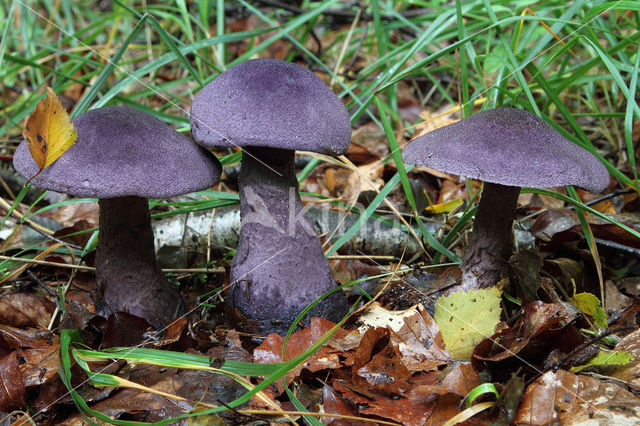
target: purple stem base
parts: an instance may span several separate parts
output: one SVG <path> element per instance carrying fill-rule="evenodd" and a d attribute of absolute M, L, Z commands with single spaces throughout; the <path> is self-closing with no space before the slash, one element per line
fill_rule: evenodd
<path fill-rule="evenodd" d="M 473 232 L 461 266 L 462 272 L 462 283 L 459 289 L 467 290 L 493 287 L 501 278 L 501 271 L 511 252 L 512 224 L 515 213 L 520 187 L 507 186 L 485 182 L 475 221 Z"/>
<path fill-rule="evenodd" d="M 269 148 L 258 148 L 252 147 L 244 151 L 239 179 L 242 226 L 237 252 L 231 267 L 231 287 L 227 301 L 228 312 L 238 328 L 262 334 L 273 332 L 284 334 L 300 312 L 312 302 L 327 291 L 335 288 L 336 284 L 318 238 L 312 226 L 306 221 L 298 191 L 298 184 L 294 171 L 294 151 Z M 338 291 L 317 304 L 304 319 L 315 316 L 338 321 L 347 310 L 346 301 L 342 292 Z"/>
<path fill-rule="evenodd" d="M 183 309 L 183 304 L 180 296 L 170 285 L 155 260 L 153 232 L 151 226 L 147 198 L 131 197 L 99 199 L 100 212 L 99 221 L 99 240 L 96 259 L 96 269 L 97 281 L 107 306 L 107 313 L 124 312 L 141 317 L 158 329 L 172 321 Z"/>

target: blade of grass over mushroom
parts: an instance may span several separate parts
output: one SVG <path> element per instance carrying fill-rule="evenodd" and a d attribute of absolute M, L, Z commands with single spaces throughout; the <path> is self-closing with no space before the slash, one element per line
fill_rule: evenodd
<path fill-rule="evenodd" d="M 635 101 L 637 86 L 638 74 L 640 71 L 640 45 L 639 45 L 633 70 L 631 72 L 631 79 L 628 93 L 626 97 L 627 101 L 627 105 L 624 118 L 624 134 L 628 157 L 632 168 L 635 184 L 636 191 L 640 196 L 640 183 L 638 179 L 633 141 L 633 105 L 637 102 Z"/>
<path fill-rule="evenodd" d="M 387 118 L 382 105 L 382 101 L 376 96 L 374 101 L 378 109 L 383 127 L 389 146 L 392 156 L 396 165 L 403 189 L 421 233 L 423 237 L 431 247 L 454 262 L 460 262 L 461 259 L 437 241 L 426 228 L 419 215 L 405 168 L 404 162 L 402 160 L 402 152 L 399 147 L 393 130 Z"/>
<path fill-rule="evenodd" d="M 584 213 L 583 209 L 577 205 L 575 210 L 577 215 L 595 265 L 598 277 L 601 295 L 600 298 L 604 306 L 605 297 L 604 280 L 602 270 L 602 265 L 593 233 Z M 577 204 L 582 204 L 577 192 L 574 187 L 570 186 L 567 189 L 569 195 Z"/>

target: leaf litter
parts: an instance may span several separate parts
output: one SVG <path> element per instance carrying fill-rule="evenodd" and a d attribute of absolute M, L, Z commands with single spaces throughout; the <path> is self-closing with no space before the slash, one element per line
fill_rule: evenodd
<path fill-rule="evenodd" d="M 638 374 L 637 332 L 618 341 L 597 341 L 575 354 L 571 353 L 588 339 L 581 331 L 592 329 L 595 334 L 609 327 L 637 326 L 640 315 L 638 284 L 632 275 L 606 281 L 607 297 L 604 310 L 594 292 L 589 253 L 578 247 L 578 225 L 570 211 L 559 211 L 571 219 L 568 225 L 557 231 L 534 229 L 540 251 L 521 251 L 509 260 L 510 273 L 504 292 L 525 295 L 523 307 L 497 295 L 478 305 L 463 299 L 458 324 L 471 317 L 475 329 L 484 323 L 483 314 L 492 317 L 480 333 L 481 341 L 438 326 L 438 304 L 448 300 L 440 298 L 459 277 L 459 271 L 440 268 L 429 274 L 412 273 L 395 278 L 368 308 L 349 319 L 317 352 L 262 392 L 281 409 L 295 409 L 285 394 L 285 386 L 294 391 L 306 410 L 409 425 L 443 423 L 465 411 L 463 403 L 471 391 L 482 383 L 494 383 L 500 394 L 499 399 L 483 394 L 473 404 L 489 402 L 496 407 L 476 413 L 472 419 L 481 425 L 504 419 L 535 424 L 550 422 L 574 423 L 589 418 L 616 421 L 632 418 L 637 414 Z M 134 346 L 141 341 L 158 348 L 214 355 L 212 359 L 228 357 L 229 349 L 245 353 L 239 359 L 265 364 L 296 358 L 335 325 L 314 317 L 308 326 L 290 336 L 282 356 L 284 336 L 268 335 L 256 348 L 244 337 L 206 322 L 222 312 L 220 303 L 202 309 L 198 320 L 182 319 L 160 335 L 151 334 L 148 325 L 120 313 L 105 319 L 95 315 L 90 273 L 78 273 L 76 283 L 66 296 L 67 308 L 63 323 L 78 329 L 90 347 Z M 65 418 L 68 425 L 82 421 L 80 414 L 67 414 L 72 401 L 58 375 L 58 345 L 55 333 L 46 331 L 55 303 L 32 282 L 22 290 L 0 296 L 0 302 L 13 309 L 3 309 L 0 344 L 2 373 L 17 379 L 3 400 L 9 409 L 25 409 L 28 404 L 40 411 L 45 424 Z M 203 402 L 217 406 L 247 391 L 231 379 L 212 373 L 163 367 L 151 368 L 120 362 L 108 364 L 108 372 L 187 401 L 134 389 L 100 388 L 84 382 L 88 377 L 76 366 L 72 367 L 73 381 L 80 386 L 79 393 L 94 409 L 115 417 L 151 421 L 179 415 Z M 365 259 L 333 261 L 345 282 L 386 270 Z M 79 209 L 72 204 L 53 212 L 70 230 L 84 219 L 95 224 L 95 208 Z M 29 269 L 50 278 L 49 286 L 67 282 L 69 271 L 39 264 Z M 461 356 L 445 343 L 449 334 L 453 340 L 471 342 L 464 345 L 471 352 Z M 254 397 L 247 408 L 274 411 L 274 407 Z M 609 268 L 622 268 L 624 257 L 619 253 L 607 258 Z M 218 418 L 257 421 L 232 410 Z M 329 424 L 352 424 L 343 417 L 327 417 L 322 420 Z M 616 232 L 606 234 L 594 227 L 594 234 L 616 240 Z M 72 261 L 67 255 L 46 258 L 59 263 Z M 374 295 L 384 279 L 368 289 Z M 635 242 L 619 238 L 620 243 L 633 247 Z M 460 188 L 459 183 L 447 180 L 453 188 Z M 455 360 L 471 356 L 471 362 Z"/>
<path fill-rule="evenodd" d="M 307 410 L 335 414 L 322 420 L 330 425 L 355 424 L 339 415 L 412 425 L 442 424 L 464 411 L 464 398 L 481 383 L 494 383 L 500 393 L 494 408 L 473 416 L 472 423 L 578 424 L 584 422 L 630 423 L 638 417 L 640 333 L 617 331 L 606 338 L 591 340 L 605 330 L 615 331 L 640 324 L 640 283 L 636 259 L 640 243 L 627 232 L 592 215 L 587 215 L 608 275 L 605 302 L 599 301 L 593 262 L 584 246 L 578 217 L 560 200 L 536 194 L 521 194 L 518 230 L 538 247 L 531 252 L 521 251 L 508 260 L 509 278 L 502 298 L 493 299 L 486 310 L 502 308 L 500 323 L 493 317 L 482 330 L 480 341 L 438 326 L 433 314 L 439 296 L 456 280 L 456 272 L 435 269 L 426 274 L 405 275 L 395 279 L 368 309 L 355 315 L 307 360 L 264 391 L 280 408 L 293 409 L 284 388 L 292 389 Z M 55 304 L 54 298 L 24 274 L 3 289 L 0 299 L 0 412 L 30 407 L 42 413 L 35 419 L 41 424 L 78 424 L 83 422 L 58 375 L 59 338 L 56 328 L 78 328 L 87 347 L 99 349 L 120 345 L 134 347 L 143 339 L 150 347 L 259 363 L 272 363 L 295 358 L 333 327 L 333 323 L 317 318 L 291 336 L 282 355 L 284 336 L 268 335 L 257 348 L 253 339 L 228 330 L 222 318 L 223 303 L 213 297 L 200 307 L 190 300 L 196 314 L 180 321 L 160 335 L 151 333 L 146 324 L 119 314 L 104 319 L 95 314 L 92 274 L 79 273 L 65 298 L 67 311 L 52 333 L 47 330 Z M 77 364 L 72 366 L 72 383 L 93 409 L 121 419 L 156 421 L 185 412 L 201 403 L 224 404 L 245 391 L 233 379 L 204 371 L 131 364 L 120 362 L 92 363 L 93 371 L 100 369 L 160 391 L 189 399 L 192 403 L 134 389 L 99 388 L 86 383 L 87 377 Z M 456 177 L 417 166 L 408 176 L 416 183 L 415 199 L 423 198 L 420 212 L 447 226 L 454 226 L 468 200 L 468 186 Z M 378 162 L 390 153 L 383 133 L 373 122 L 359 124 L 347 157 L 378 190 L 395 172 L 395 164 Z M 372 187 L 353 170 L 326 163 L 313 171 L 300 189 L 367 205 Z M 96 203 L 69 204 L 43 214 L 59 225 L 58 237 L 77 231 L 85 231 L 97 225 Z M 434 113 L 422 111 L 415 93 L 403 83 L 399 88 L 399 114 L 413 121 L 419 112 L 423 119 L 416 133 L 458 120 L 459 114 L 444 114 L 453 107 L 446 105 Z M 637 193 L 622 194 L 622 202 L 602 201 L 592 206 L 634 229 L 639 230 Z M 335 261 L 347 279 L 363 278 L 385 270 L 365 256 L 363 260 Z M 53 289 L 69 280 L 69 272 L 57 267 L 39 265 L 28 268 Z M 195 287 L 200 294 L 217 291 L 221 279 L 209 280 L 200 288 L 179 275 L 176 280 L 184 295 Z M 471 362 L 456 360 L 445 337 L 469 342 Z M 258 28 L 256 16 L 232 21 L 233 32 Z M 405 193 L 393 190 L 388 197 L 400 211 L 407 213 Z M 482 305 L 461 314 L 473 324 L 484 323 Z M 261 420 L 229 410 L 224 420 L 249 424 Z M 248 406 L 275 410 L 261 399 L 253 398 Z M 240 42 L 228 44 L 229 53 L 245 51 L 247 47 Z M 282 43 L 273 46 L 272 55 L 285 57 L 286 50 Z M 462 254 L 465 237 L 464 229 L 453 249 Z M 71 263 L 66 254 L 45 259 Z M 67 240 L 82 246 L 89 236 Z M 212 415 L 206 419 L 217 425 L 224 418 Z M 473 404 L 495 400 L 483 394 Z M 18 225 L 14 244 L 23 241 Z M 195 267 L 201 259 L 192 256 L 188 264 Z M 379 288 L 378 283 L 366 289 L 373 295 Z M 592 200 L 588 193 L 580 192 L 583 201 Z M 344 248 L 341 254 L 357 254 Z"/>

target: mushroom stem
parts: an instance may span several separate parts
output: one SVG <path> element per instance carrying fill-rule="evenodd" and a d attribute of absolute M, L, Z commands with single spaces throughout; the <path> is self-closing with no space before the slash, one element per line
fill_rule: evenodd
<path fill-rule="evenodd" d="M 239 179 L 239 191 L 241 206 L 242 226 L 237 251 L 231 267 L 231 288 L 227 303 L 230 316 L 241 323 L 243 329 L 262 333 L 285 332 L 302 310 L 324 293 L 334 288 L 336 283 L 315 231 L 305 218 L 294 170 L 294 151 L 281 149 L 252 147 L 245 148 Z M 336 321 L 346 312 L 346 303 L 342 294 L 335 293 L 316 305 L 307 317 L 318 316 Z"/>
<path fill-rule="evenodd" d="M 99 219 L 99 240 L 96 259 L 96 269 L 97 281 L 101 289 L 108 312 L 123 311 L 143 318 L 157 329 L 169 323 L 183 306 L 180 297 L 171 287 L 155 260 L 154 241 L 147 199 L 133 196 L 99 199 L 100 214 Z"/>
<path fill-rule="evenodd" d="M 461 288 L 465 290 L 474 289 L 493 287 L 500 280 L 502 268 L 511 251 L 511 230 L 519 193 L 521 188 L 485 182 L 481 198 L 475 218 L 475 224 L 465 256 L 461 265 L 462 273 L 462 281 Z"/>

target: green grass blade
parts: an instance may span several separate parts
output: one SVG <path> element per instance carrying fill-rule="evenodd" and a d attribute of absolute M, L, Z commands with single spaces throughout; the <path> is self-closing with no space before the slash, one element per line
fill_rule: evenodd
<path fill-rule="evenodd" d="M 365 210 L 364 212 L 360 214 L 358 218 L 355 222 L 329 249 L 325 251 L 325 255 L 328 256 L 334 253 L 352 238 L 360 229 L 369 218 L 370 218 L 386 196 L 400 183 L 400 176 L 397 172 L 385 185 Z M 407 166 L 406 171 L 410 170 L 413 166 Z"/>
<path fill-rule="evenodd" d="M 414 217 L 420 229 L 422 235 L 426 242 L 439 253 L 447 257 L 453 262 L 460 262 L 461 259 L 437 241 L 426 228 L 419 215 L 405 168 L 402 158 L 402 152 L 399 147 L 392 128 L 385 114 L 382 103 L 378 97 L 374 97 L 374 101 L 378 109 L 385 134 L 387 138 L 391 154 L 394 160 L 402 185 L 406 197 L 412 210 Z"/>
<path fill-rule="evenodd" d="M 86 111 L 89 107 L 103 86 L 129 45 L 143 27 L 147 19 L 148 15 L 143 15 L 129 35 L 125 40 L 100 73 L 96 80 L 82 98 L 78 102 L 69 116 L 74 117 Z"/>
<path fill-rule="evenodd" d="M 625 142 L 627 150 L 627 154 L 633 173 L 636 191 L 640 196 L 640 184 L 638 180 L 638 176 L 635 158 L 635 151 L 633 143 L 633 109 L 636 104 L 636 97 L 638 74 L 640 71 L 640 45 L 636 53 L 636 59 L 634 68 L 631 72 L 631 79 L 627 96 L 627 103 L 624 120 L 624 128 Z"/>
<path fill-rule="evenodd" d="M 575 210 L 577 215 L 587 243 L 595 264 L 598 276 L 601 294 L 601 298 L 603 305 L 605 295 L 603 275 L 602 272 L 602 266 L 598 250 L 593 233 L 585 216 L 584 211 L 579 207 L 577 205 Z M 567 189 L 569 196 L 578 203 L 582 204 L 580 199 L 574 187 L 568 185 Z"/>
<path fill-rule="evenodd" d="M 640 232 L 611 217 L 592 208 L 578 201 L 564 195 L 551 190 L 536 188 L 524 188 L 520 191 L 523 193 L 529 193 L 545 195 L 551 197 L 558 199 L 590 213 L 615 225 L 628 232 L 637 238 L 640 238 Z"/>

